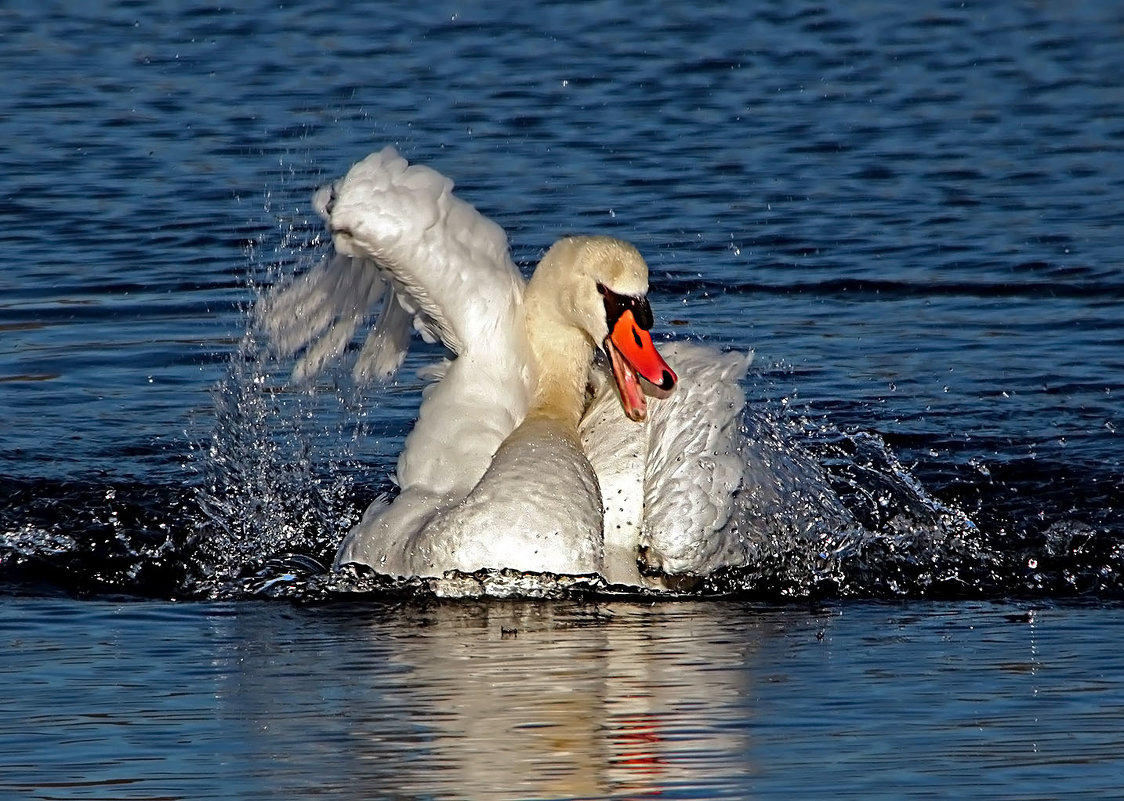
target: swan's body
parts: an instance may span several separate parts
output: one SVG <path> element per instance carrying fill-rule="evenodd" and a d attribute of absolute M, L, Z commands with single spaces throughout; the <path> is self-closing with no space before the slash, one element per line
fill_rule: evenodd
<path fill-rule="evenodd" d="M 511 261 L 504 232 L 451 193 L 452 183 L 427 167 L 407 165 L 391 147 L 355 165 L 338 184 L 317 194 L 316 205 L 331 230 L 336 253 L 317 269 L 269 298 L 261 319 L 282 352 L 308 348 L 294 372 L 299 379 L 313 374 L 342 352 L 371 306 L 383 301 L 380 315 L 356 362 L 357 379 L 392 375 L 404 358 L 411 323 L 428 339 L 438 338 L 456 355 L 439 379 L 424 390 L 418 420 L 397 463 L 398 496 L 390 503 L 375 501 L 337 553 L 336 565 L 357 562 L 392 575 L 441 576 L 445 571 L 500 568 L 568 574 L 598 573 L 614 583 L 661 586 L 668 576 L 695 576 L 744 561 L 744 549 L 730 510 L 744 471 L 738 422 L 745 398 L 738 385 L 750 358 L 677 342 L 664 349 L 680 385 L 650 342 L 647 265 L 631 245 L 605 237 L 570 237 L 552 246 L 526 286 Z M 604 345 L 612 371 L 594 363 L 595 348 Z M 658 397 L 646 401 L 642 386 Z"/>

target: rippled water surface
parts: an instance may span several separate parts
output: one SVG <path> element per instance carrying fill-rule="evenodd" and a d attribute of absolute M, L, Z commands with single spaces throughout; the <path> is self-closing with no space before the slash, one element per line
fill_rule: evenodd
<path fill-rule="evenodd" d="M 268 792 L 366 797 L 902 797 L 1106 797 L 1120 772 L 1119 601 L 1124 595 L 1124 476 L 1119 435 L 1124 378 L 1124 48 L 1124 11 L 1112 2 L 877 2 L 708 7 L 603 2 L 476 8 L 455 4 L 6 4 L 0 11 L 0 244 L 0 579 L 3 693 L 15 704 L 0 730 L 4 793 L 33 798 L 255 797 Z M 314 264 L 325 247 L 308 201 L 314 188 L 386 143 L 456 179 L 459 194 L 508 229 L 516 259 L 527 268 L 563 232 L 610 233 L 635 242 L 650 262 L 658 331 L 756 352 L 745 427 L 779 465 L 814 465 L 860 529 L 808 544 L 779 535 L 801 504 L 770 511 L 755 565 L 706 587 L 713 597 L 650 606 L 582 591 L 551 602 L 436 603 L 416 587 L 337 583 L 317 571 L 366 504 L 382 490 L 417 404 L 416 370 L 441 354 L 416 347 L 394 387 L 366 393 L 332 374 L 312 394 L 289 389 L 287 371 L 249 331 L 246 311 L 262 286 Z"/>

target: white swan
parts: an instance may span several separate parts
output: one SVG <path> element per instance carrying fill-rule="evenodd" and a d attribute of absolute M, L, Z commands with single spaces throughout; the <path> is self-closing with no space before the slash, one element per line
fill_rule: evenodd
<path fill-rule="evenodd" d="M 374 502 L 340 547 L 335 564 L 361 563 L 393 576 L 440 576 L 447 571 L 501 568 L 564 574 L 599 574 L 610 582 L 659 588 L 745 561 L 745 545 L 730 512 L 746 466 L 738 424 L 745 398 L 738 384 L 753 354 L 723 353 L 684 342 L 663 346 L 670 368 L 651 343 L 647 266 L 633 246 L 607 237 L 567 237 L 551 247 L 526 285 L 510 259 L 504 231 L 452 193 L 452 182 L 425 166 L 410 165 L 389 147 L 354 165 L 343 179 L 319 191 L 313 201 L 332 234 L 334 253 L 307 275 L 267 296 L 258 315 L 276 348 L 287 355 L 306 349 L 293 372 L 297 380 L 311 377 L 343 352 L 357 328 L 381 302 L 381 311 L 356 360 L 354 375 L 360 380 L 393 376 L 405 356 L 412 325 L 428 341 L 440 340 L 457 356 L 435 372 L 397 465 L 398 497 Z M 603 347 L 610 367 L 595 362 L 595 349 Z"/>

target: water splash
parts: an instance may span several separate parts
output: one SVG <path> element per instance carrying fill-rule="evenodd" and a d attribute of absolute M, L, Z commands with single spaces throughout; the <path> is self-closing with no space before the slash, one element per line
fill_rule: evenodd
<path fill-rule="evenodd" d="M 83 481 L 5 478 L 0 478 L 0 591 L 66 591 L 76 594 L 114 592 L 175 597 L 182 594 L 186 566 L 182 558 L 182 521 L 195 513 L 191 495 L 182 488 L 157 487 L 123 480 L 112 484 L 102 478 Z"/>
<path fill-rule="evenodd" d="M 363 507 L 353 499 L 357 476 L 370 469 L 363 459 L 364 447 L 373 444 L 363 400 L 355 387 L 328 372 L 322 385 L 292 388 L 286 364 L 280 364 L 260 340 L 252 316 L 247 314 L 247 329 L 222 381 L 213 389 L 214 421 L 210 435 L 193 450 L 192 467 L 203 479 L 195 492 L 200 515 L 186 553 L 193 593 L 213 596 L 236 595 L 255 590 L 265 576 L 293 557 L 306 559 L 303 565 L 328 563 L 343 534 L 357 522 Z M 290 224 L 260 281 L 250 280 L 255 303 L 265 287 L 321 258 L 320 235 L 306 224 Z"/>
<path fill-rule="evenodd" d="M 215 425 L 209 440 L 197 451 L 202 482 L 196 494 L 200 517 L 189 547 L 195 589 L 211 595 L 229 592 L 233 583 L 262 569 L 276 554 L 304 554 L 322 558 L 358 519 L 350 500 L 353 484 L 353 452 L 349 446 L 362 434 L 358 426 L 347 437 L 338 429 L 315 434 L 309 430 L 323 404 L 316 394 L 281 392 L 271 381 L 271 364 L 250 333 L 233 359 L 229 374 L 214 391 Z M 328 453 L 317 453 L 316 443 L 334 442 Z"/>
<path fill-rule="evenodd" d="M 389 490 L 389 458 L 375 454 L 385 396 L 364 401 L 343 377 L 308 390 L 289 389 L 285 365 L 277 363 L 249 328 L 214 390 L 211 429 L 191 446 L 186 482 L 173 485 L 103 479 L 70 482 L 0 479 L 0 582 L 78 592 L 117 592 L 160 597 L 276 597 L 310 601 L 346 597 L 532 597 L 644 595 L 633 588 L 612 587 L 595 577 L 554 577 L 499 570 L 404 582 L 362 570 L 327 571 L 338 543 L 376 493 Z M 840 429 L 783 401 L 752 402 L 743 421 L 749 481 L 738 496 L 736 515 L 746 553 L 746 566 L 712 575 L 687 592 L 697 595 L 737 595 L 776 600 L 815 597 L 976 597 L 1096 594 L 1105 597 L 1124 594 L 1124 544 L 1108 529 L 1078 520 L 1009 527 L 981 504 L 980 527 L 947 496 L 957 480 L 982 497 L 987 485 L 1006 491 L 1015 485 L 1011 467 L 992 463 L 985 475 L 969 462 L 946 483 L 943 501 L 926 488 L 877 434 Z M 404 429 L 406 417 L 389 415 Z"/>
<path fill-rule="evenodd" d="M 996 559 L 978 528 L 963 511 L 930 495 L 877 436 L 866 432 L 846 433 L 821 420 L 817 425 L 786 413 L 783 406 L 758 405 L 747 411 L 743 425 L 747 443 L 744 453 L 750 478 L 736 499 L 735 518 L 742 534 L 747 564 L 707 577 L 687 592 L 697 595 L 750 595 L 771 598 L 802 598 L 812 596 L 911 596 L 970 592 L 982 569 L 996 570 Z M 649 594 L 635 588 L 612 587 L 596 577 L 561 578 L 499 569 L 400 582 L 358 567 L 330 575 L 284 560 L 274 560 L 245 588 L 271 596 L 308 598 L 371 593 L 427 594 L 439 596 L 548 597 L 570 594 Z"/>
<path fill-rule="evenodd" d="M 768 597 L 806 597 L 812 595 L 914 595 L 956 587 L 965 552 L 982 555 L 988 550 L 978 529 L 965 512 L 930 495 L 876 435 L 864 432 L 844 433 L 825 420 L 814 425 L 806 418 L 787 414 L 784 405 L 751 407 L 745 421 L 748 445 L 745 454 L 751 478 L 738 497 L 738 516 L 747 546 L 746 565 L 709 578 L 705 587 L 714 591 L 746 593 Z"/>
<path fill-rule="evenodd" d="M 64 486 L 6 482 L 6 505 L 0 507 L 0 579 L 86 592 L 118 592 L 161 597 L 272 597 L 311 601 L 343 598 L 486 597 L 593 597 L 645 594 L 632 588 L 609 586 L 596 577 L 559 577 L 498 570 L 404 582 L 357 568 L 334 572 L 325 569 L 345 531 L 355 523 L 372 494 L 387 487 L 368 483 L 389 468 L 363 455 L 369 408 L 358 404 L 351 392 L 323 385 L 317 392 L 286 392 L 278 367 L 248 334 L 214 393 L 214 427 L 195 448 L 189 465 L 195 480 L 184 486 L 88 483 Z M 823 419 L 812 423 L 777 404 L 757 403 L 746 413 L 747 459 L 753 479 L 739 494 L 737 514 L 746 546 L 747 566 L 714 575 L 682 594 L 787 599 L 815 597 L 981 597 L 1096 593 L 1103 597 L 1124 593 L 1124 545 L 1100 529 L 1078 522 L 1058 522 L 1035 532 L 980 528 L 954 504 L 930 494 L 876 434 L 841 431 Z"/>

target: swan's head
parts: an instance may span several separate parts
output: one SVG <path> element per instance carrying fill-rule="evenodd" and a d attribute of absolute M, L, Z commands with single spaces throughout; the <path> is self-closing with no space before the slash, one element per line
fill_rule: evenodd
<path fill-rule="evenodd" d="M 649 332 L 654 320 L 647 298 L 648 267 L 636 248 L 626 242 L 605 236 L 573 236 L 561 239 L 550 248 L 536 270 L 532 282 L 539 297 L 551 296 L 562 319 L 587 334 L 607 355 L 626 415 L 636 422 L 646 417 L 646 402 L 640 377 L 661 393 L 666 394 L 674 388 L 677 378 L 655 348 Z"/>

